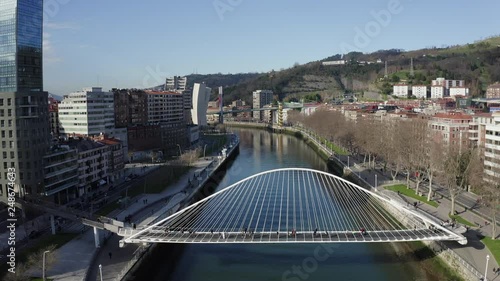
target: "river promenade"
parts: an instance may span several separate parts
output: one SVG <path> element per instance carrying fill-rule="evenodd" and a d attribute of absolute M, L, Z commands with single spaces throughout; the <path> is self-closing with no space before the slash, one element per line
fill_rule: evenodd
<path fill-rule="evenodd" d="M 100 246 L 96 249 L 93 229 L 79 224 L 74 227 L 83 230 L 81 234 L 55 251 L 57 262 L 46 271 L 47 278 L 51 280 L 69 281 L 100 280 L 102 271 L 102 280 L 121 280 L 127 273 L 137 260 L 142 255 L 146 248 L 136 244 L 126 244 L 124 248 L 119 248 L 119 241 L 123 238 L 108 231 L 99 230 L 99 234 L 101 242 Z M 192 168 L 175 183 L 170 185 L 163 192 L 154 194 L 146 193 L 138 195 L 131 200 L 132 203 L 125 208 L 112 211 L 108 216 L 124 222 L 127 216 L 131 216 L 131 222 L 136 224 L 139 228 L 157 219 L 175 206 L 193 196 L 210 177 L 232 154 L 238 146 L 234 146 L 229 152 L 226 158 L 212 156 L 200 158 L 192 164 Z M 133 164 L 126 174 L 133 174 L 146 175 L 161 165 L 148 165 L 144 166 Z M 37 270 L 31 270 L 33 276 L 42 276 L 41 272 Z M 234 135 L 228 143 L 237 143 L 237 139 Z"/>
<path fill-rule="evenodd" d="M 461 211 L 459 215 L 469 221 L 477 223 L 479 227 L 470 229 L 465 235 L 468 240 L 468 245 L 462 246 L 455 242 L 446 242 L 441 244 L 454 253 L 450 254 L 460 263 L 460 266 L 466 267 L 478 280 L 483 277 L 486 270 L 488 280 L 500 280 L 500 275 L 495 274 L 493 270 L 499 267 L 499 265 L 487 247 L 479 240 L 478 236 L 491 236 L 492 230 L 491 224 L 485 225 L 485 218 L 481 217 L 478 212 L 471 211 L 472 208 L 464 208 L 463 206 L 457 208 Z M 317 148 L 321 150 L 346 168 L 363 185 L 368 186 L 375 190 L 380 191 L 385 187 L 400 183 L 406 184 L 406 180 L 400 179 L 393 181 L 389 174 L 383 173 L 381 167 L 377 169 L 366 169 L 363 164 L 363 159 L 345 155 L 337 155 L 314 135 L 307 131 L 301 128 L 291 128 L 289 127 L 285 129 L 294 132 L 300 131 L 303 136 L 313 142 Z M 439 219 L 444 222 L 449 219 L 448 214 L 451 203 L 444 193 L 441 200 L 440 198 L 438 209 L 418 201 L 418 208 Z M 388 190 L 393 196 L 397 196 L 411 205 L 416 202 L 413 198 L 407 197 Z M 474 196 L 469 193 L 466 193 L 461 196 L 467 198 L 475 203 Z M 444 191 L 436 186 L 437 194 Z M 486 269 L 487 255 L 489 258 L 488 266 Z M 467 199 L 463 199 L 462 201 L 466 205 Z M 426 188 L 422 188 L 424 192 Z"/>

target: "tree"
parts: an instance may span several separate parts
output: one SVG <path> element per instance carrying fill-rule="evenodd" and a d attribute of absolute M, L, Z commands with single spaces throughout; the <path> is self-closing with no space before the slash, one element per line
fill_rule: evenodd
<path fill-rule="evenodd" d="M 180 156 L 180 160 L 182 164 L 189 166 L 191 166 L 198 158 L 201 154 L 202 150 L 201 148 L 195 148 L 197 149 L 187 151 Z"/>
<path fill-rule="evenodd" d="M 440 167 L 438 175 L 438 178 L 441 182 L 448 190 L 451 202 L 450 214 L 455 214 L 455 203 L 457 196 L 465 190 L 465 187 L 470 183 L 473 167 L 480 165 L 479 156 L 475 149 L 459 147 L 459 145 L 455 145 L 449 144 L 440 162 Z"/>
<path fill-rule="evenodd" d="M 429 180 L 428 189 L 427 200 L 430 201 L 432 196 L 433 189 L 432 186 L 434 177 L 437 173 L 439 168 L 439 163 L 443 156 L 443 147 L 442 140 L 438 134 L 434 134 L 430 133 L 428 140 L 428 149 L 426 154 L 428 158 L 426 169 L 426 174 Z"/>
<path fill-rule="evenodd" d="M 497 239 L 497 214 L 500 210 L 500 181 L 498 180 L 500 177 L 500 169 L 493 167 L 485 171 L 484 165 L 477 165 L 472 172 L 471 181 L 472 186 L 475 188 L 481 197 L 481 204 L 491 210 L 492 228 L 492 239 Z M 493 157 L 490 157 L 489 161 L 500 163 L 500 159 L 499 161 L 493 153 Z M 491 149 L 487 149 L 487 154 L 495 151 Z"/>
<path fill-rule="evenodd" d="M 16 273 L 14 274 L 8 273 L 3 277 L 5 281 L 27 281 L 31 280 L 29 273 L 29 269 L 35 269 L 41 272 L 43 269 L 43 254 L 46 250 L 50 252 L 45 255 L 45 268 L 46 270 L 55 264 L 57 258 L 55 250 L 56 250 L 56 245 L 51 245 L 41 249 L 29 255 L 25 263 L 18 263 L 16 266 Z"/>

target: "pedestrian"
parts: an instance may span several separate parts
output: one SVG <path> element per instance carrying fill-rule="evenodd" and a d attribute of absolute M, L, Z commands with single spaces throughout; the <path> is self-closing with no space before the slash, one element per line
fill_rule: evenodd
<path fill-rule="evenodd" d="M 110 252 L 108 253 L 110 260 L 112 257 L 112 252 Z"/>

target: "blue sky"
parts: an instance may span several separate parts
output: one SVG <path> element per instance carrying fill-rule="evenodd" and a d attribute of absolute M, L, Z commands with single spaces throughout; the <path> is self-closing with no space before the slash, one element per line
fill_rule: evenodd
<path fill-rule="evenodd" d="M 409 50 L 432 46 L 462 44 L 500 33 L 499 1 L 488 1 L 384 0 L 333 1 L 329 0 L 206 0 L 145 0 L 141 1 L 123 0 L 45 0 L 44 37 L 44 74 L 45 90 L 61 95 L 90 86 L 101 86 L 105 89 L 134 87 L 141 88 L 161 84 L 166 76 L 190 74 L 196 72 L 202 74 L 217 73 L 263 72 L 291 67 L 295 62 L 303 63 L 321 59 L 339 53 L 351 47 L 358 51 L 369 52 L 381 49 L 400 48 Z"/>

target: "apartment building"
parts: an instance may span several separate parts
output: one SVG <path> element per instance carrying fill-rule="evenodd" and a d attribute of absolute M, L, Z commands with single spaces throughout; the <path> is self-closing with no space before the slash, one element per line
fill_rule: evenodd
<path fill-rule="evenodd" d="M 489 86 L 488 86 L 486 94 L 486 98 L 495 99 L 500 99 L 500 83 L 498 82 Z"/>
<path fill-rule="evenodd" d="M 409 94 L 409 86 L 406 84 L 397 84 L 393 86 L 393 96 L 404 98 L 407 98 Z"/>
<path fill-rule="evenodd" d="M 142 90 L 132 89 L 113 89 L 114 103 L 115 123 L 115 127 L 120 128 L 136 125 L 143 125 L 147 124 L 148 120 L 148 97 L 146 93 Z"/>
<path fill-rule="evenodd" d="M 491 122 L 486 125 L 485 141 L 484 160 L 484 167 L 485 179 L 496 183 L 500 182 L 500 112 L 495 112 L 492 116 Z"/>
<path fill-rule="evenodd" d="M 114 105 L 114 94 L 111 92 L 103 92 L 101 87 L 84 88 L 83 91 L 73 93 L 64 96 L 63 100 L 59 106 L 60 132 L 61 136 L 65 137 L 74 136 L 96 136 L 102 134 L 113 134 L 115 126 Z"/>
<path fill-rule="evenodd" d="M 416 97 L 418 99 L 426 99 L 427 97 L 427 86 L 423 85 L 413 85 L 412 88 L 412 95 Z"/>
<path fill-rule="evenodd" d="M 178 147 L 176 146 L 186 147 L 188 142 L 187 133 L 187 127 L 185 122 L 184 111 L 185 106 L 183 94 L 179 92 L 151 91 L 146 91 L 148 98 L 148 124 L 160 126 L 161 149 L 168 155 L 178 155 Z"/>
<path fill-rule="evenodd" d="M 431 86 L 431 99 L 441 99 L 445 97 L 446 91 L 445 87 L 440 85 L 435 85 Z"/>
<path fill-rule="evenodd" d="M 271 104 L 273 101 L 273 92 L 270 90 L 257 90 L 252 93 L 253 99 L 253 109 L 259 109 L 264 108 L 264 106 Z M 254 111 L 253 114 L 253 118 L 257 120 L 263 121 L 264 119 L 264 115 L 265 115 L 263 111 Z"/>
<path fill-rule="evenodd" d="M 88 194 L 109 182 L 109 169 L 110 171 L 109 163 L 111 155 L 111 148 L 105 145 L 89 139 L 70 139 L 65 144 L 69 146 L 72 149 L 78 150 L 78 158 L 77 162 L 78 166 L 78 186 L 77 197 L 81 197 Z"/>
<path fill-rule="evenodd" d="M 76 149 L 72 149 L 67 145 L 54 145 L 43 159 L 44 165 L 44 178 L 42 186 L 42 194 L 50 198 L 50 200 L 57 204 L 64 204 L 78 197 L 78 186 L 79 182 L 78 165 L 78 152 Z"/>
<path fill-rule="evenodd" d="M 468 132 L 470 124 L 472 121 L 472 116 L 470 115 L 458 113 L 437 113 L 430 119 L 429 124 L 430 129 L 435 132 L 438 137 L 446 144 L 451 145 L 456 145 L 460 148 L 465 147 L 469 144 L 469 132 Z"/>
<path fill-rule="evenodd" d="M 449 89 L 449 93 L 450 97 L 455 97 L 460 96 L 465 97 L 469 95 L 469 88 L 465 87 L 452 87 Z"/>

